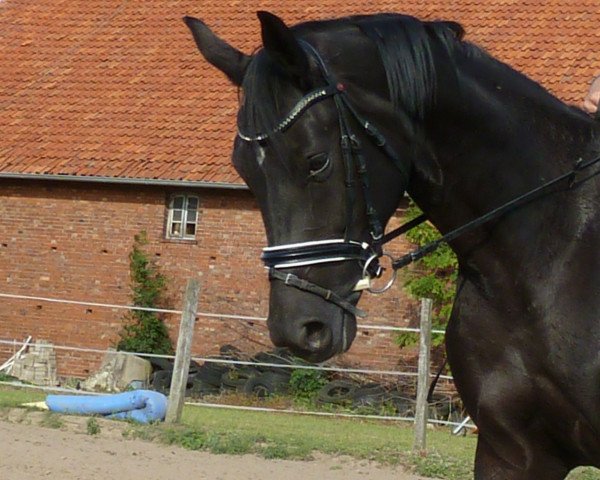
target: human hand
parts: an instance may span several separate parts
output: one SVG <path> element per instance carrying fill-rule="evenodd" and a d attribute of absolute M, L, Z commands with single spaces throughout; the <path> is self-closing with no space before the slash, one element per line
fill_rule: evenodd
<path fill-rule="evenodd" d="M 583 108 L 587 113 L 593 114 L 597 112 L 599 107 L 600 99 L 600 75 L 594 79 L 591 85 L 588 93 L 584 101 Z"/>

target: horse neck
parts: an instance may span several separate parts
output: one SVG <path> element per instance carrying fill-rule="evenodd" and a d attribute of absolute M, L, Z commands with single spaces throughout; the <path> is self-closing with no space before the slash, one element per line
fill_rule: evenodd
<path fill-rule="evenodd" d="M 441 97 L 435 113 L 429 117 L 426 126 L 426 141 L 441 172 L 441 182 L 436 184 L 428 180 L 417 180 L 409 192 L 441 231 L 447 232 L 572 169 L 576 160 L 590 158 L 600 150 L 599 129 L 581 112 L 562 103 L 533 82 L 506 67 L 500 69 L 497 64 L 473 65 L 459 73 L 459 96 L 455 91 Z M 577 192 L 552 195 L 523 207 L 507 216 L 500 223 L 495 222 L 457 240 L 452 246 L 462 262 L 489 261 L 490 254 L 497 256 L 498 251 L 509 252 L 510 261 L 527 266 L 528 247 L 535 248 L 557 234 L 557 230 L 581 231 L 589 217 L 565 214 L 571 207 L 575 211 L 579 202 L 595 188 L 595 178 Z M 497 80 L 492 80 L 499 71 L 505 75 Z M 554 229 L 546 228 L 553 223 Z M 497 257 L 492 263 L 497 266 Z M 560 246 L 553 240 L 552 245 Z"/>

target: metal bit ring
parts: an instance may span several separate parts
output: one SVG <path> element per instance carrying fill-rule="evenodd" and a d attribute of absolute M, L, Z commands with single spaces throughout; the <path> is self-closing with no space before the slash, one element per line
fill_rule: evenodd
<path fill-rule="evenodd" d="M 365 289 L 373 294 L 380 294 L 385 292 L 390 289 L 395 282 L 397 277 L 397 270 L 392 269 L 392 275 L 390 279 L 387 284 L 380 288 L 374 288 L 369 285 L 369 287 Z M 362 271 L 363 278 L 368 276 L 368 269 L 371 263 L 376 259 L 381 257 L 385 257 L 389 258 L 392 263 L 395 259 L 390 255 L 386 253 L 382 253 L 381 255 L 374 254 L 366 261 Z M 368 277 L 371 279 L 373 277 Z"/>

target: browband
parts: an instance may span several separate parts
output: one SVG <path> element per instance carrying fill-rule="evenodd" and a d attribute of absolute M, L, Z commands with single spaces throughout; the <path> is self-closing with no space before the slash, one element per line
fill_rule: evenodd
<path fill-rule="evenodd" d="M 301 98 L 290 111 L 287 116 L 280 121 L 273 129 L 268 132 L 254 135 L 247 135 L 243 133 L 238 129 L 238 136 L 243 140 L 248 142 L 259 141 L 263 141 L 267 139 L 275 133 L 283 132 L 288 128 L 300 117 L 303 112 L 315 103 L 325 98 L 339 93 L 338 87 L 334 85 L 328 85 L 311 91 Z"/>

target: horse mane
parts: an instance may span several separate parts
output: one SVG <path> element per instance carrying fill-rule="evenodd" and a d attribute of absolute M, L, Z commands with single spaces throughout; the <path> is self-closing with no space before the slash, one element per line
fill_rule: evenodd
<path fill-rule="evenodd" d="M 457 84 L 456 62 L 460 55 L 479 61 L 482 67 L 498 71 L 506 81 L 522 92 L 526 91 L 541 102 L 555 107 L 562 103 L 552 96 L 540 85 L 496 59 L 477 46 L 462 40 L 462 27 L 451 22 L 423 22 L 409 15 L 387 14 L 353 16 L 337 19 L 306 22 L 292 27 L 299 37 L 315 32 L 330 31 L 332 35 L 348 26 L 356 27 L 375 44 L 386 74 L 390 99 L 397 110 L 402 111 L 416 122 L 422 121 L 426 114 L 437 102 L 438 88 L 437 79 L 442 78 L 445 86 Z M 282 112 L 278 101 L 291 80 L 284 70 L 263 50 L 258 50 L 248 68 L 243 82 L 244 102 L 240 111 L 240 126 L 248 136 L 269 132 L 280 119 Z"/>
<path fill-rule="evenodd" d="M 435 103 L 436 83 L 436 75 L 432 49 L 430 31 L 426 28 L 426 24 L 410 16 L 386 14 L 371 18 L 365 17 L 357 18 L 357 25 L 360 29 L 377 47 L 387 78 L 390 99 L 397 110 L 402 110 L 412 117 L 418 119 L 422 119 L 426 111 Z M 449 43 L 444 45 L 449 48 Z"/>
<path fill-rule="evenodd" d="M 331 30 L 333 35 L 337 29 L 350 25 L 356 27 L 376 45 L 387 76 L 387 81 L 391 99 L 395 107 L 404 111 L 416 119 L 422 119 L 426 111 L 435 103 L 436 79 L 435 67 L 431 46 L 431 41 L 437 38 L 447 51 L 451 51 L 459 42 L 449 31 L 439 28 L 432 28 L 432 24 L 422 22 L 413 17 L 396 14 L 381 14 L 366 16 L 352 16 L 338 19 L 307 22 L 296 25 L 293 29 L 300 37 L 314 31 Z M 243 84 L 244 100 L 239 118 L 241 127 L 248 136 L 270 131 L 280 118 L 281 110 L 278 99 L 291 79 L 286 73 L 264 50 L 258 50 L 247 69 Z"/>

